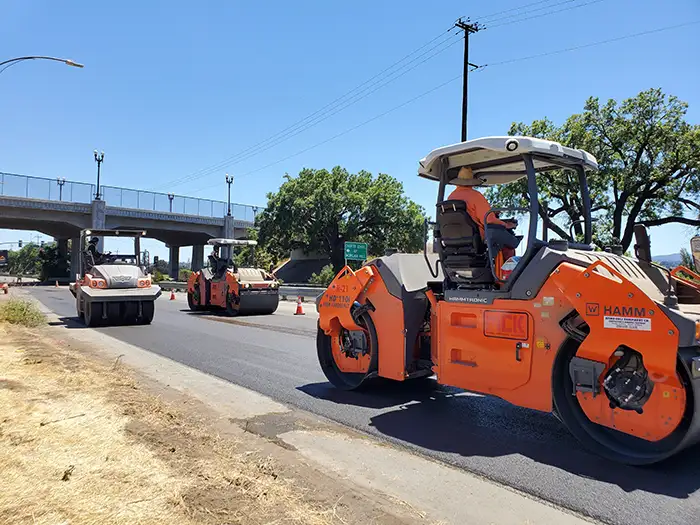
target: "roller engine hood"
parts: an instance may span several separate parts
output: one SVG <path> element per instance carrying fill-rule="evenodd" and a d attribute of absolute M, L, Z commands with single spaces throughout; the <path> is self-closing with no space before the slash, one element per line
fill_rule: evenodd
<path fill-rule="evenodd" d="M 97 265 L 92 268 L 91 272 L 94 276 L 104 278 L 107 284 L 107 288 L 136 288 L 138 283 L 138 279 L 145 276 L 139 267 L 127 265 Z"/>

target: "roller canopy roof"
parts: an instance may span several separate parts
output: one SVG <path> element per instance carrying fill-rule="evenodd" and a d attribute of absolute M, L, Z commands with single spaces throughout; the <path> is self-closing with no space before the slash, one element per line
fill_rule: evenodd
<path fill-rule="evenodd" d="M 82 233 L 87 236 L 115 236 L 136 237 L 140 237 L 145 236 L 147 232 L 144 230 L 133 230 L 121 229 L 117 230 L 101 229 L 87 229 L 82 231 Z"/>
<path fill-rule="evenodd" d="M 453 184 L 462 185 L 488 186 L 513 182 L 526 176 L 522 154 L 532 154 L 535 168 L 538 172 L 577 166 L 582 166 L 587 170 L 598 170 L 598 165 L 594 156 L 583 150 L 565 147 L 556 142 L 536 138 L 516 136 L 501 136 L 480 138 L 435 149 L 419 162 L 419 177 L 435 180 L 439 180 L 441 163 L 445 163 L 448 181 Z M 456 178 L 461 167 L 471 167 L 475 180 L 461 180 Z"/>

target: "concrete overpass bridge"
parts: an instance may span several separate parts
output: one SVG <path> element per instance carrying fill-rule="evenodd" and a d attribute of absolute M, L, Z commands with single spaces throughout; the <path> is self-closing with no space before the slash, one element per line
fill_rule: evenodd
<path fill-rule="evenodd" d="M 192 246 L 192 268 L 199 269 L 203 264 L 204 246 L 209 238 L 226 237 L 244 238 L 262 207 L 231 203 L 231 216 L 227 215 L 227 202 L 109 186 L 100 186 L 101 200 L 95 200 L 95 185 L 84 183 L 6 173 L 0 172 L 0 229 L 34 230 L 56 238 L 60 250 L 67 254 L 68 240 L 72 238 L 71 267 L 75 269 L 78 258 L 78 239 L 80 230 L 88 228 L 103 229 L 129 228 L 147 230 L 147 236 L 164 242 L 170 249 L 170 274 L 176 278 L 179 267 L 179 247 Z"/>

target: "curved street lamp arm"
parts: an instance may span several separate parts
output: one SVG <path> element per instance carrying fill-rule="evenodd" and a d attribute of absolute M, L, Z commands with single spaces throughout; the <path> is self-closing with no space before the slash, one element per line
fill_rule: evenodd
<path fill-rule="evenodd" d="M 6 60 L 2 62 L 0 62 L 0 66 L 16 62 L 28 60 L 33 60 L 37 59 L 54 61 L 61 62 L 73 67 L 84 68 L 83 64 L 78 63 L 68 59 L 46 56 L 25 56 Z"/>

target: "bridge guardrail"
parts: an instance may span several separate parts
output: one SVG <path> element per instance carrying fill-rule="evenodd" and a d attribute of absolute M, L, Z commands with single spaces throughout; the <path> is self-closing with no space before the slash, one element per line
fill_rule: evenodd
<path fill-rule="evenodd" d="M 163 193 L 104 185 L 100 186 L 101 199 L 109 206 L 150 211 L 168 212 L 207 217 L 224 217 L 227 213 L 227 203 L 223 201 L 191 197 L 169 193 Z M 88 204 L 93 201 L 96 191 L 95 184 L 70 181 L 60 178 L 55 179 L 0 172 L 0 196 L 17 197 Z M 253 222 L 258 214 L 264 207 L 235 203 L 231 203 L 231 212 L 235 219 Z"/>

